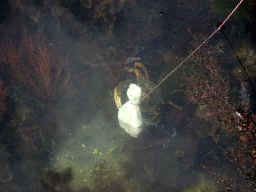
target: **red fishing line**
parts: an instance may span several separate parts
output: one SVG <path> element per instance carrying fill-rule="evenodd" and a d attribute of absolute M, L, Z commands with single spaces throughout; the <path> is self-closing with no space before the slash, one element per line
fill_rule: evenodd
<path fill-rule="evenodd" d="M 188 56 L 188 57 L 183 60 L 179 65 L 175 67 L 175 69 L 171 72 L 155 86 L 150 92 L 145 95 L 137 105 L 138 105 L 150 94 L 159 86 L 174 72 L 186 61 L 198 50 L 202 47 L 201 46 L 205 44 L 214 34 L 218 32 L 221 28 L 231 16 L 240 5 L 243 1 L 244 0 L 241 0 L 233 10 L 224 21 L 206 40 L 191 53 Z"/>

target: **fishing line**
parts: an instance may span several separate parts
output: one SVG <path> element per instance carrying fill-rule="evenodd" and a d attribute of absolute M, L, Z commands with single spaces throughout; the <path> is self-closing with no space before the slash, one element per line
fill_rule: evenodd
<path fill-rule="evenodd" d="M 250 77 L 247 72 L 239 57 L 231 43 L 224 32 L 224 29 L 221 28 L 221 31 L 225 38 L 229 44 L 231 48 L 234 52 L 237 58 L 245 73 L 249 81 L 250 85 L 252 88 L 252 89 L 256 95 L 256 92 L 254 88 L 251 80 Z"/>
<path fill-rule="evenodd" d="M 243 1 L 244 0 L 241 0 L 233 10 L 224 21 L 206 40 L 191 53 L 188 56 L 188 57 L 183 60 L 179 65 L 175 67 L 175 69 L 171 72 L 163 79 L 148 93 L 144 96 L 138 104 L 135 105 L 137 105 L 141 104 L 142 101 L 149 95 L 159 86 L 173 73 L 186 61 L 198 50 L 208 41 L 211 37 L 221 29 L 226 22 L 231 16 L 240 5 Z"/>
<path fill-rule="evenodd" d="M 234 12 L 240 5 L 243 1 L 244 0 L 241 0 L 233 10 L 224 21 L 206 40 L 191 53 L 188 56 L 188 57 L 183 60 L 179 65 L 175 67 L 175 69 L 171 72 L 163 79 L 149 92 L 141 99 L 139 103 L 135 104 L 138 105 L 150 94 L 159 86 L 173 73 L 186 61 L 199 49 L 216 33 L 221 29 L 226 22 Z M 71 158 L 68 164 L 68 165 L 74 160 L 76 159 Z M 77 149 L 77 151 L 76 154 L 78 151 Z"/>

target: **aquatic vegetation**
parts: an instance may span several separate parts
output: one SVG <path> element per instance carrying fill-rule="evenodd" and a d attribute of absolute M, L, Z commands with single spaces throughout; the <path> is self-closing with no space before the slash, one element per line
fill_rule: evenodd
<path fill-rule="evenodd" d="M 60 94 L 68 90 L 70 85 L 69 74 L 66 77 L 63 73 L 63 70 L 66 64 L 65 60 L 61 55 L 59 50 L 51 43 L 49 42 L 42 36 L 43 30 L 40 28 L 35 36 L 28 34 L 27 30 L 25 27 L 23 30 L 23 36 L 21 42 L 17 48 L 10 38 L 7 38 L 1 51 L 2 56 L 4 64 L 9 68 L 9 71 L 14 79 L 21 82 L 26 85 L 35 95 L 43 99 L 49 100 L 54 98 Z"/>
<path fill-rule="evenodd" d="M 1 164 L 2 171 L 0 175 L 12 173 L 14 178 L 10 183 L 20 191 L 137 191 L 181 191 L 188 186 L 187 191 L 213 191 L 217 188 L 211 183 L 206 187 L 197 183 L 207 183 L 202 179 L 195 184 L 193 178 L 196 171 L 201 172 L 202 159 L 198 159 L 198 150 L 200 141 L 211 136 L 220 144 L 226 145 L 223 149 L 230 160 L 236 161 L 238 155 L 246 159 L 246 165 L 255 163 L 255 149 L 244 145 L 254 145 L 254 115 L 250 115 L 250 101 L 248 95 L 246 81 L 241 86 L 242 104 L 237 90 L 235 99 L 231 96 L 233 83 L 218 60 L 218 56 L 225 51 L 225 56 L 230 58 L 227 49 L 223 49 L 223 42 L 216 42 L 220 37 L 212 38 L 207 47 L 202 47 L 188 63 L 164 84 L 161 96 L 165 102 L 156 95 L 157 91 L 153 92 L 144 102 L 147 125 L 147 130 L 135 140 L 122 133 L 118 124 L 112 90 L 121 82 L 124 88 L 130 85 L 133 74 L 124 72 L 134 72 L 138 75 L 134 80 L 148 92 L 153 89 L 160 73 L 164 70 L 169 74 L 191 47 L 187 44 L 191 39 L 190 32 L 209 32 L 216 19 L 205 1 L 171 1 L 105 0 L 101 1 L 83 0 L 62 1 L 58 0 L 45 0 L 40 3 L 35 1 L 13 0 L 8 2 L 12 8 L 10 20 L 5 31 L 12 30 L 12 39 L 6 39 L 2 46 L 3 70 L 7 69 L 12 78 L 8 100 L 14 110 L 7 114 L 11 116 L 1 137 L 7 143 L 7 147 L 15 150 L 12 156 L 20 158 L 13 163 L 14 167 L 5 167 L 5 162 Z M 215 168 L 222 168 L 222 160 L 216 150 L 204 145 L 205 151 L 215 155 L 205 155 Z M 152 82 L 145 78 L 140 77 L 138 68 L 130 65 L 137 59 L 147 66 L 140 71 L 144 74 L 148 72 Z M 68 71 L 64 72 L 68 67 L 86 74 L 81 78 L 71 81 Z M 70 82 L 76 95 L 72 97 L 59 97 L 70 91 Z M 15 179 L 14 168 L 16 173 L 23 172 L 22 176 Z M 195 47 L 201 42 L 200 37 L 193 42 Z M 226 180 L 226 176 L 221 173 L 219 181 Z M 44 30 L 33 35 L 43 24 Z M 61 55 L 66 53 L 69 66 Z M 254 173 L 247 175 L 250 180 Z M 19 30 L 26 26 L 27 31 Z M 232 140 L 232 146 L 226 139 Z M 238 164 L 242 167 L 242 158 Z M 61 52 L 55 45 L 60 45 Z M 254 55 L 249 50 L 249 57 Z M 237 105 L 242 106 L 239 111 Z M 253 171 L 247 167 L 247 171 Z"/>
<path fill-rule="evenodd" d="M 86 1 L 88 2 L 83 1 L 83 6 L 84 4 L 86 8 L 91 8 L 93 5 L 93 17 L 90 21 L 93 27 L 98 28 L 97 26 L 98 24 L 103 22 L 103 23 L 100 27 L 105 31 L 108 36 L 109 36 L 113 35 L 114 29 L 114 24 L 116 20 L 116 14 L 123 8 L 125 1 L 125 0 L 116 1 L 112 0 L 104 0 L 102 1 L 97 1 L 91 2 Z"/>
<path fill-rule="evenodd" d="M 243 81 L 241 83 L 238 99 L 230 101 L 230 97 L 232 90 L 228 82 L 235 79 L 228 79 L 224 77 L 225 72 L 221 69 L 216 52 L 216 47 L 205 47 L 201 48 L 200 52 L 195 54 L 192 61 L 188 62 L 191 68 L 188 73 L 187 82 L 188 86 L 186 90 L 187 97 L 191 103 L 195 104 L 196 109 L 196 113 L 188 127 L 193 128 L 191 132 L 202 131 L 199 126 L 195 126 L 196 118 L 200 123 L 204 122 L 208 123 L 208 126 L 204 125 L 203 128 L 208 127 L 206 134 L 211 135 L 217 144 L 226 146 L 218 149 L 214 149 L 215 153 L 214 157 L 218 163 L 224 162 L 223 156 L 228 160 L 230 164 L 224 172 L 212 165 L 203 166 L 212 173 L 220 189 L 231 190 L 241 190 L 250 191 L 255 188 L 254 179 L 253 178 L 256 173 L 256 154 L 255 145 L 256 121 L 255 114 L 252 113 L 250 109 L 250 102 L 247 90 L 248 87 L 247 82 Z M 197 36 L 193 36 L 194 41 L 191 44 L 197 47 Z M 219 149 L 223 151 L 222 155 L 217 155 Z M 239 183 L 240 179 L 244 179 L 248 180 L 242 183 Z"/>
<path fill-rule="evenodd" d="M 251 78 L 255 77 L 256 72 L 256 68 L 255 65 L 256 61 L 255 46 L 251 43 L 249 39 L 245 39 L 238 48 L 237 53 L 248 74 Z M 234 73 L 236 77 L 243 81 L 247 79 L 247 78 L 242 69 L 240 65 L 233 69 L 233 73 Z M 234 61 L 237 63 L 238 63 L 238 61 Z"/>
<path fill-rule="evenodd" d="M 228 146 L 223 152 L 227 159 L 232 163 L 237 166 L 238 171 L 238 175 L 235 177 L 225 177 L 225 175 L 222 177 L 226 179 L 221 185 L 226 185 L 230 188 L 236 189 L 236 188 L 240 189 L 244 188 L 249 191 L 254 190 L 256 186 L 254 182 L 254 177 L 256 174 L 256 150 L 255 146 L 256 142 L 256 115 L 249 112 L 248 108 L 244 107 L 244 109 L 236 112 L 238 119 L 239 125 L 236 127 L 234 127 L 240 131 L 234 130 L 233 131 L 234 134 L 235 132 L 238 139 L 234 145 Z M 247 181 L 239 184 L 239 179 L 246 179 Z M 222 178 L 218 179 L 219 180 Z"/>
<path fill-rule="evenodd" d="M 223 75 L 224 71 L 223 71 L 218 63 L 217 54 L 221 53 L 221 50 L 217 44 L 216 46 L 207 48 L 208 47 L 202 47 L 200 52 L 195 53 L 192 59 L 194 60 L 187 63 L 190 65 L 189 77 L 187 77 L 187 88 L 186 93 L 187 97 L 192 104 L 197 104 L 197 113 L 201 119 L 213 119 L 213 117 L 217 118 L 219 121 L 225 124 L 226 122 L 231 127 L 235 122 L 231 123 L 231 119 L 235 119 L 234 113 L 235 109 L 234 105 L 229 102 L 229 95 L 231 94 L 231 90 L 228 79 Z M 193 39 L 192 44 L 195 48 L 200 44 L 200 38 L 195 35 L 192 35 Z"/>

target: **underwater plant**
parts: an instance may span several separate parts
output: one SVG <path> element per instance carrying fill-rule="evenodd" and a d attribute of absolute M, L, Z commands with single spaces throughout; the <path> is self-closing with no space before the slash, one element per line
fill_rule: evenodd
<path fill-rule="evenodd" d="M 49 42 L 42 36 L 43 30 L 39 29 L 35 37 L 28 33 L 26 28 L 23 28 L 23 36 L 21 42 L 17 48 L 10 38 L 6 39 L 1 50 L 1 54 L 3 59 L 3 63 L 7 66 L 12 76 L 15 80 L 19 81 L 28 86 L 28 87 L 34 94 L 40 98 L 50 100 L 54 98 L 61 93 L 67 90 L 70 86 L 69 73 L 66 78 L 63 73 L 63 70 L 66 65 L 66 61 L 62 57 L 59 50 L 51 43 Z"/>

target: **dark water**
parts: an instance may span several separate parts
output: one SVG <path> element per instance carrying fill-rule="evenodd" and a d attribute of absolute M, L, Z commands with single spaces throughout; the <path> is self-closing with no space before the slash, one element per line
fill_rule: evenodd
<path fill-rule="evenodd" d="M 238 1 L 178 1 L 174 0 L 144 1 L 137 0 L 123 1 L 88 1 L 84 0 L 56 1 L 10 1 L 6 0 L 1 2 L 0 31 L 1 35 L 0 82 L 0 123 L 1 127 L 0 146 L 0 191 L 128 191 L 252 191 L 255 187 L 256 154 L 255 145 L 256 126 L 255 105 L 255 64 L 256 60 L 253 27 L 255 5 L 250 1 L 244 1 L 226 23 L 224 28 L 216 34 L 153 92 L 141 102 L 142 125 L 137 128 L 130 119 L 122 130 L 119 124 L 117 103 L 123 106 L 128 100 L 126 92 L 132 82 L 142 89 L 142 96 L 146 94 L 178 65 L 210 35 L 214 32 L 238 3 Z M 140 111 L 135 104 L 135 112 L 127 112 L 125 118 L 132 114 L 138 122 Z M 236 59 L 235 50 L 242 64 Z M 132 137 L 137 130 L 137 137 Z"/>

